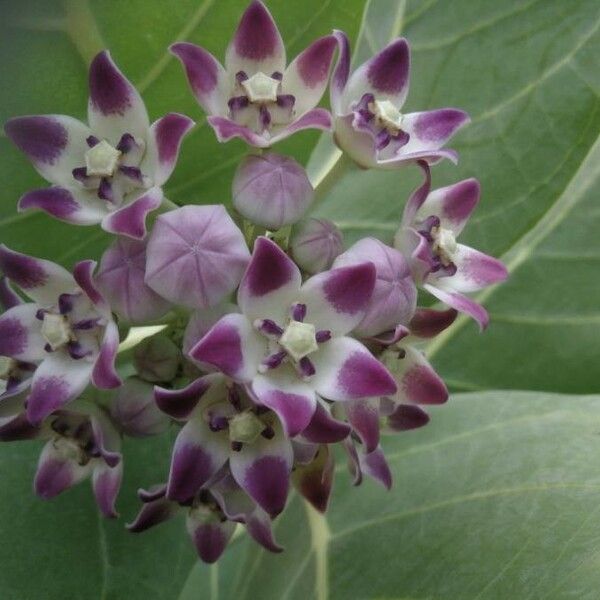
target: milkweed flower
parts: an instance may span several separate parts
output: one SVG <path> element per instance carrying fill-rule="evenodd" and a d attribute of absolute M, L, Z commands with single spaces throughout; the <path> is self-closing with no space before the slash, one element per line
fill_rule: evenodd
<path fill-rule="evenodd" d="M 138 92 L 115 65 L 107 51 L 103 51 L 92 60 L 89 71 L 88 125 L 68 116 L 58 115 L 26 116 L 10 119 L 5 125 L 5 133 L 21 151 L 25 153 L 41 176 L 51 183 L 52 187 L 27 192 L 19 201 L 19 210 L 40 209 L 61 220 L 78 225 L 101 224 L 106 231 L 135 238 L 143 238 L 146 233 L 146 215 L 160 205 L 163 199 L 162 185 L 166 182 L 175 167 L 181 140 L 194 124 L 190 118 L 171 112 L 150 125 L 146 108 Z"/>
<path fill-rule="evenodd" d="M 350 74 L 350 50 L 348 38 L 342 31 L 336 31 L 335 36 L 339 45 L 339 58 L 333 74 L 330 88 L 331 104 L 334 115 L 334 138 L 339 147 L 361 166 L 367 168 L 393 169 L 418 160 L 433 164 L 445 158 L 457 162 L 456 151 L 442 148 L 452 135 L 469 121 L 468 115 L 460 110 L 449 108 L 403 114 L 401 110 L 408 95 L 410 71 L 410 48 L 406 39 L 401 38 L 394 41 Z"/>
<path fill-rule="evenodd" d="M 269 147 L 298 131 L 310 128 L 326 130 L 331 128 L 331 114 L 323 108 L 315 108 L 325 91 L 329 78 L 329 71 L 336 45 L 336 39 L 331 35 L 318 39 L 301 53 L 286 67 L 286 55 L 283 40 L 271 15 L 262 2 L 253 0 L 244 13 L 226 52 L 224 68 L 207 50 L 190 43 L 176 43 L 171 46 L 171 52 L 179 58 L 186 72 L 190 86 L 197 100 L 209 116 L 207 120 L 222 143 L 238 136 L 252 146 L 263 148 Z"/>
<path fill-rule="evenodd" d="M 9 280 L 20 288 L 32 301 L 11 307 L 0 316 L 0 356 L 16 361 L 38 365 L 31 380 L 31 388 L 27 397 L 27 417 L 34 424 L 39 424 L 43 419 L 75 398 L 92 382 L 97 388 L 106 389 L 117 387 L 122 383 L 114 367 L 119 340 L 118 330 L 108 305 L 93 283 L 94 261 L 82 261 L 76 265 L 72 275 L 57 264 L 13 251 L 2 245 L 0 249 L 0 269 Z"/>
<path fill-rule="evenodd" d="M 486 309 L 464 294 L 476 291 L 505 280 L 508 275 L 506 268 L 499 260 L 460 243 L 456 239 L 462 231 L 480 199 L 480 185 L 476 179 L 468 179 L 430 192 L 430 176 L 426 169 L 426 180 L 412 195 L 406 204 L 400 227 L 396 234 L 394 243 L 404 254 L 410 262 L 414 278 L 424 289 L 449 306 L 472 317 L 482 329 L 487 326 L 489 319 Z"/>
<path fill-rule="evenodd" d="M 91 478 L 94 495 L 98 506 L 103 515 L 110 518 L 117 517 L 115 502 L 121 484 L 123 468 L 120 435 L 115 425 L 104 411 L 92 403 L 79 399 L 73 402 L 66 410 L 61 409 L 46 417 L 36 425 L 31 424 L 24 413 L 17 415 L 0 426 L 0 441 L 15 441 L 33 439 L 47 440 L 40 455 L 34 481 L 34 489 L 36 494 L 43 499 L 48 500 L 79 483 Z"/>
<path fill-rule="evenodd" d="M 275 243 L 261 236 L 255 243 L 253 255 L 238 289 L 238 304 L 242 312 L 223 316 L 192 349 L 189 356 L 195 360 L 213 365 L 233 380 L 244 385 L 253 399 L 259 404 L 273 410 L 281 420 L 285 433 L 289 438 L 298 435 L 309 425 L 322 398 L 331 401 L 346 401 L 367 397 L 389 395 L 396 393 L 396 386 L 391 375 L 362 344 L 347 335 L 362 321 L 375 284 L 375 266 L 367 262 L 354 266 L 331 270 L 314 276 L 302 283 L 300 270 Z"/>

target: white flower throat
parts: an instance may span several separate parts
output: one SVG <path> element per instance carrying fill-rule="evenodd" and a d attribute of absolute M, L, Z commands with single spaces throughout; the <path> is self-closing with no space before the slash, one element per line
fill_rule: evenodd
<path fill-rule="evenodd" d="M 431 233 L 433 237 L 433 251 L 439 255 L 443 263 L 447 265 L 453 262 L 458 246 L 454 234 L 451 230 L 441 227 L 433 228 Z"/>
<path fill-rule="evenodd" d="M 64 315 L 51 313 L 44 313 L 41 329 L 42 335 L 52 350 L 53 351 L 60 349 L 75 339 L 68 320 Z"/>

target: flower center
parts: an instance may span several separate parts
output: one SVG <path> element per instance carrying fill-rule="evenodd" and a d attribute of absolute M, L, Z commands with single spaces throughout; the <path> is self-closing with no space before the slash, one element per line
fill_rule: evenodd
<path fill-rule="evenodd" d="M 13 359 L 9 357 L 5 356 L 0 356 L 0 395 L 4 394 L 8 387 L 8 383 L 9 379 L 13 376 L 13 373 L 18 363 Z"/>
<path fill-rule="evenodd" d="M 71 329 L 68 319 L 65 315 L 46 312 L 43 316 L 41 328 L 41 333 L 53 352 L 65 346 L 70 342 L 75 341 L 75 338 Z"/>
<path fill-rule="evenodd" d="M 228 424 L 229 430 L 229 438 L 231 442 L 246 443 L 253 443 L 267 427 L 260 418 L 253 412 L 247 411 L 237 414 L 230 419 Z"/>
<path fill-rule="evenodd" d="M 261 72 L 258 72 L 240 83 L 244 89 L 250 102 L 255 103 L 268 103 L 277 101 L 277 93 L 280 81 Z"/>
<path fill-rule="evenodd" d="M 400 132 L 403 119 L 403 115 L 391 101 L 387 100 L 374 100 L 368 104 L 368 108 L 375 116 L 380 125 L 384 127 L 391 135 L 396 135 Z"/>
<path fill-rule="evenodd" d="M 117 167 L 121 152 L 109 144 L 106 140 L 102 140 L 85 152 L 86 171 L 86 176 L 112 177 Z"/>
<path fill-rule="evenodd" d="M 291 320 L 285 329 L 278 342 L 294 360 L 298 361 L 319 349 L 316 338 L 316 333 L 314 325 L 294 320 Z"/>
<path fill-rule="evenodd" d="M 458 247 L 455 237 L 452 231 L 441 227 L 432 229 L 433 244 L 432 249 L 440 258 L 445 266 L 446 266 L 452 263 Z"/>
<path fill-rule="evenodd" d="M 99 452 L 96 445 L 91 424 L 88 418 L 82 415 L 76 414 L 58 416 L 51 424 L 51 428 L 56 434 L 52 442 L 55 449 L 65 460 L 71 460 L 76 461 L 79 465 L 84 466 L 93 458 L 99 456 Z"/>

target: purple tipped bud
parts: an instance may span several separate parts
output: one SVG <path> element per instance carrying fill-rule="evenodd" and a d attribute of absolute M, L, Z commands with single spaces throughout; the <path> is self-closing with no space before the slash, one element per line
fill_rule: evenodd
<path fill-rule="evenodd" d="M 117 314 L 126 321 L 134 323 L 143 323 L 162 317 L 169 309 L 170 303 L 146 285 L 144 281 L 146 260 L 146 242 L 120 237 L 105 251 L 101 259 L 99 271 L 96 277 L 96 281 L 101 291 Z"/>
<path fill-rule="evenodd" d="M 330 220 L 310 218 L 300 223 L 295 229 L 290 242 L 290 247 L 295 261 L 302 269 L 310 274 L 315 274 L 329 269 L 335 259 L 343 250 L 343 237 L 338 228 Z"/>
<path fill-rule="evenodd" d="M 180 362 L 181 355 L 179 350 L 175 344 L 166 336 L 159 334 L 146 339 L 136 346 L 133 353 L 134 362 L 138 375 L 146 381 L 155 383 L 160 382 L 169 382 L 175 378 Z"/>
<path fill-rule="evenodd" d="M 238 166 L 233 183 L 233 204 L 240 214 L 252 222 L 276 231 L 283 226 L 295 223 L 303 216 L 313 200 L 314 191 L 302 166 L 293 159 L 275 154 L 269 153 L 261 156 L 249 156 Z"/>
<path fill-rule="evenodd" d="M 154 400 L 154 386 L 135 377 L 127 379 L 121 387 L 116 391 L 114 399 L 110 406 L 110 413 L 113 420 L 125 434 L 134 437 L 143 437 L 160 434 L 165 431 L 169 424 L 169 419 L 163 412 L 159 410 Z"/>

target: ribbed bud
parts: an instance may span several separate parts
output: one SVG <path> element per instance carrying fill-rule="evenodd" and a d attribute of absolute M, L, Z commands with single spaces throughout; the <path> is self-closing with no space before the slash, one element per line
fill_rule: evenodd
<path fill-rule="evenodd" d="M 136 346 L 133 352 L 134 364 L 140 378 L 146 381 L 154 383 L 163 382 L 169 382 L 175 378 L 180 363 L 181 353 L 175 344 L 166 336 L 159 334 L 146 339 Z"/>
<path fill-rule="evenodd" d="M 313 274 L 329 269 L 335 259 L 343 250 L 343 236 L 334 223 L 325 219 L 310 218 L 303 221 L 296 226 L 290 242 L 290 248 L 295 262 L 306 272 Z"/>

